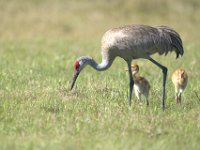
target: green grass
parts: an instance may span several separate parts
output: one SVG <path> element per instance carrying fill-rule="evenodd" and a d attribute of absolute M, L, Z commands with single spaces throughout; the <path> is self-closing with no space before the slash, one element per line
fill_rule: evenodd
<path fill-rule="evenodd" d="M 0 16 L 1 20 L 0 27 L 0 150 L 34 150 L 39 149 L 52 150 L 81 149 L 104 149 L 108 150 L 115 149 L 164 149 L 168 150 L 189 149 L 200 149 L 200 94 L 199 47 L 200 35 L 198 31 L 200 24 L 200 2 L 196 0 L 170 0 L 166 1 L 156 0 L 149 2 L 143 0 L 139 1 L 103 0 L 81 0 L 72 1 L 56 0 L 43 1 L 35 0 L 1 0 L 0 5 Z M 133 94 L 133 104 L 130 108 L 127 101 L 128 89 L 128 75 L 124 70 L 127 66 L 126 62 L 119 58 L 115 60 L 111 68 L 104 72 L 97 72 L 89 67 L 85 68 L 78 78 L 74 91 L 69 91 L 70 84 L 73 76 L 73 64 L 76 58 L 83 55 L 89 55 L 101 62 L 100 42 L 102 34 L 110 28 L 133 23 L 139 23 L 153 25 L 168 25 L 174 28 L 181 34 L 184 43 L 185 53 L 183 57 L 175 60 L 175 54 L 170 54 L 166 56 L 152 56 L 168 68 L 166 111 L 161 111 L 162 73 L 158 68 L 146 60 L 134 60 L 141 66 L 140 74 L 148 79 L 151 84 L 150 101 L 150 106 L 146 107 L 145 102 L 141 105 L 137 104 L 135 96 Z M 182 106 L 177 106 L 174 99 L 174 90 L 170 77 L 173 71 L 180 67 L 184 67 L 189 75 L 189 83 L 183 95 Z"/>

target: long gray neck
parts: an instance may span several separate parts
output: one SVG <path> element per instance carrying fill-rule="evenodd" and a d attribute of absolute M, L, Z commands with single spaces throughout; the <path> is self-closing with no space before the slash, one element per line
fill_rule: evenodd
<path fill-rule="evenodd" d="M 96 63 L 96 61 L 92 59 L 89 61 L 89 65 L 95 69 L 99 71 L 103 71 L 109 68 L 112 64 L 113 60 L 105 60 L 104 58 L 100 64 Z"/>
<path fill-rule="evenodd" d="M 115 57 L 112 58 L 108 57 L 102 57 L 102 61 L 99 65 L 92 57 L 88 56 L 83 56 L 79 58 L 78 61 L 79 61 L 86 65 L 88 64 L 89 65 L 96 70 L 101 71 L 103 71 L 107 69 L 111 66 L 113 61 L 114 61 Z"/>

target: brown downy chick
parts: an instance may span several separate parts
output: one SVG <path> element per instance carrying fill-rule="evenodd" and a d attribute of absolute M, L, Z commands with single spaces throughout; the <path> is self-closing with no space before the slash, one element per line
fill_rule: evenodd
<path fill-rule="evenodd" d="M 141 101 L 141 95 L 144 95 L 146 99 L 147 105 L 149 105 L 149 101 L 148 99 L 150 87 L 150 85 L 147 79 L 145 79 L 145 78 L 138 75 L 139 70 L 139 66 L 136 64 L 134 64 L 130 67 L 132 68 L 132 72 L 134 81 L 134 90 L 137 98 L 140 103 Z"/>
<path fill-rule="evenodd" d="M 185 70 L 181 68 L 176 70 L 175 70 L 173 74 L 172 75 L 172 81 L 175 87 L 175 98 L 177 102 L 177 103 L 181 103 L 181 95 L 185 88 L 186 88 L 188 80 L 188 76 Z"/>

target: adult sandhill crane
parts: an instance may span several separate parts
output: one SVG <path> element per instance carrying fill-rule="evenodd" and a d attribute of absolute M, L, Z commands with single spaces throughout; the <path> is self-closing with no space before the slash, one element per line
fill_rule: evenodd
<path fill-rule="evenodd" d="M 150 61 L 161 69 L 163 73 L 163 81 L 162 107 L 163 111 L 165 107 L 165 88 L 167 73 L 167 68 L 156 61 L 150 57 L 153 54 L 157 53 L 161 55 L 164 54 L 166 55 L 169 51 L 176 51 L 177 58 L 184 53 L 183 47 L 182 45 L 182 41 L 178 33 L 174 30 L 166 26 L 161 26 L 153 27 L 145 25 L 129 25 L 121 27 L 110 29 L 103 35 L 102 40 L 101 50 L 102 56 L 102 62 L 99 64 L 89 56 L 83 56 L 77 59 L 74 64 L 74 75 L 72 84 L 70 89 L 72 89 L 79 74 L 87 64 L 99 71 L 107 70 L 112 64 L 114 60 L 117 56 L 123 58 L 127 62 L 130 82 L 129 85 L 129 94 L 128 101 L 131 106 L 131 101 L 132 93 L 134 82 L 132 75 L 131 67 L 131 63 L 133 59 L 142 58 L 150 60 Z"/>
<path fill-rule="evenodd" d="M 188 80 L 188 76 L 186 71 L 182 68 L 175 70 L 173 74 L 172 75 L 172 81 L 175 87 L 175 98 L 177 102 L 178 103 L 176 104 L 181 103 L 181 95 L 185 88 L 186 88 Z"/>
<path fill-rule="evenodd" d="M 145 95 L 144 96 L 146 100 L 147 106 L 149 105 L 149 101 L 148 99 L 150 87 L 150 85 L 147 79 L 143 77 L 138 75 L 139 70 L 139 66 L 136 64 L 132 64 L 131 67 L 133 76 L 134 84 L 134 89 L 136 96 L 138 100 L 138 102 L 141 102 L 141 95 Z"/>

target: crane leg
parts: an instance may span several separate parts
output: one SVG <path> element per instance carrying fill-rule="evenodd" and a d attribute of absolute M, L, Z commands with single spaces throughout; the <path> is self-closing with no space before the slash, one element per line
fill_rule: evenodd
<path fill-rule="evenodd" d="M 131 101 L 133 88 L 134 82 L 132 74 L 131 65 L 131 63 L 128 63 L 129 79 L 130 79 L 129 88 L 129 94 L 128 101 L 130 107 L 131 105 Z"/>
<path fill-rule="evenodd" d="M 153 59 L 151 58 L 148 59 L 157 66 L 162 69 L 163 75 L 163 85 L 162 83 L 163 87 L 162 102 L 162 109 L 164 112 L 165 108 L 165 88 L 167 76 L 167 73 L 168 69 L 164 66 L 163 66 Z"/>

